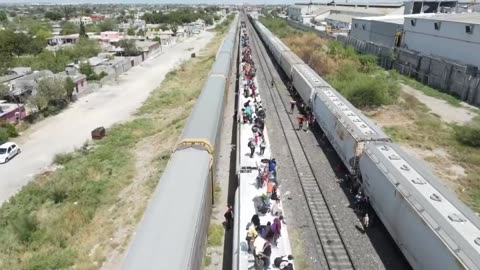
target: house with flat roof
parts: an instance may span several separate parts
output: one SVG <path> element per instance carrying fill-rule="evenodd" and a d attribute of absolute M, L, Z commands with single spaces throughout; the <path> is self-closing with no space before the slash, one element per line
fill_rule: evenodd
<path fill-rule="evenodd" d="M 25 108 L 24 104 L 18 103 L 9 103 L 5 100 L 0 100 L 0 120 L 1 120 L 14 124 L 23 119 L 27 116 L 27 112 Z"/>

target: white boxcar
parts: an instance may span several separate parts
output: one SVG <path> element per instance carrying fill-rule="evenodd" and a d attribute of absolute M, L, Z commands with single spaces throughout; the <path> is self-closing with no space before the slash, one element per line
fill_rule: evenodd
<path fill-rule="evenodd" d="M 389 137 L 378 127 L 372 121 L 366 117 L 336 91 L 331 87 L 320 89 L 313 94 L 312 103 L 312 110 L 318 123 L 343 162 L 351 174 L 356 174 L 358 160 L 363 149 L 365 142 L 370 141 L 390 141 Z"/>
<path fill-rule="evenodd" d="M 292 70 L 294 65 L 297 64 L 304 64 L 304 63 L 296 54 L 289 50 L 281 52 L 280 57 L 279 59 L 276 59 L 290 80 L 292 79 Z"/>
<path fill-rule="evenodd" d="M 442 184 L 418 161 L 408 156 L 395 145 L 388 143 L 368 143 L 359 161 L 365 194 L 370 197 L 370 203 L 401 250 L 414 269 L 437 270 L 480 269 L 480 223 L 478 217 L 452 194 L 443 188 Z"/>
<path fill-rule="evenodd" d="M 297 64 L 293 66 L 292 77 L 292 82 L 296 90 L 305 102 L 308 104 L 313 95 L 313 93 L 319 89 L 326 87 L 330 87 L 330 85 L 326 82 L 314 71 L 306 64 Z"/>

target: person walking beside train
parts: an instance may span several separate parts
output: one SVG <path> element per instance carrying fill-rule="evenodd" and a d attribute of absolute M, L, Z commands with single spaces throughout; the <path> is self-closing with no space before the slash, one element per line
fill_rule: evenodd
<path fill-rule="evenodd" d="M 304 118 L 304 116 L 300 114 L 297 117 L 298 126 L 298 130 L 302 130 L 303 126 Z"/>
<path fill-rule="evenodd" d="M 229 203 L 227 206 L 227 210 L 224 215 L 225 219 L 225 224 L 226 230 L 230 230 L 233 222 L 233 210 L 231 205 Z"/>
<path fill-rule="evenodd" d="M 294 109 L 296 104 L 296 101 L 292 99 L 290 102 L 290 113 L 292 114 L 294 113 Z"/>

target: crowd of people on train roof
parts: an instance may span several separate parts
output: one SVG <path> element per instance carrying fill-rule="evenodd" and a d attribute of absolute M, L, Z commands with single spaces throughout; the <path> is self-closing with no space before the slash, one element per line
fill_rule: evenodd
<path fill-rule="evenodd" d="M 275 159 L 262 158 L 258 169 L 257 184 L 256 188 L 265 192 L 255 205 L 256 213 L 252 217 L 249 223 L 244 225 L 247 232 L 246 240 L 248 248 L 248 252 L 252 254 L 254 258 L 255 269 L 269 269 L 273 268 L 287 270 L 293 270 L 293 255 L 288 255 L 280 256 L 272 259 L 272 248 L 277 248 L 277 242 L 281 235 L 282 224 L 286 224 L 284 218 L 278 191 L 277 173 L 276 172 L 277 164 Z M 248 142 L 248 146 L 250 150 L 250 158 L 254 158 L 258 146 L 259 149 L 258 156 L 263 157 L 267 143 L 264 136 L 265 122 L 266 115 L 259 95 L 258 88 L 254 80 L 257 71 L 252 56 L 249 37 L 247 34 L 245 25 L 242 25 L 241 34 L 241 50 L 242 72 L 241 81 L 244 91 L 242 93 L 247 100 L 243 105 L 241 112 L 241 124 L 252 125 L 252 137 Z M 230 205 L 225 216 L 228 225 L 233 221 L 233 212 Z M 273 217 L 273 222 L 268 221 L 266 224 L 261 224 L 260 216 L 269 214 Z"/>

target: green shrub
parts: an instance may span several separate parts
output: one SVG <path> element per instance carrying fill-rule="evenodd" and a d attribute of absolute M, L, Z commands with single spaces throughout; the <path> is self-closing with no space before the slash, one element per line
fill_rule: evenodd
<path fill-rule="evenodd" d="M 68 162 L 72 160 L 74 157 L 74 153 L 59 153 L 55 155 L 53 161 L 55 164 L 64 165 Z"/>
<path fill-rule="evenodd" d="M 386 105 L 394 103 L 398 97 L 400 92 L 400 85 L 389 73 L 381 72 L 373 74 L 358 72 L 359 67 L 353 64 L 347 64 L 340 69 L 336 74 L 327 77 L 327 79 L 332 85 L 338 91 L 357 108 L 377 107 L 382 105 Z"/>
<path fill-rule="evenodd" d="M 98 76 L 98 80 L 100 80 L 109 75 L 108 74 L 108 73 L 104 71 L 102 71 Z"/>
<path fill-rule="evenodd" d="M 28 261 L 26 269 L 31 270 L 56 269 L 66 269 L 70 268 L 74 261 L 75 256 L 74 252 L 68 249 L 62 250 L 58 249 L 53 252 L 48 253 L 46 252 L 42 254 L 34 254 Z"/>
<path fill-rule="evenodd" d="M 14 125 L 13 125 L 9 123 L 4 121 L 0 121 L 0 128 L 5 130 L 9 138 L 17 137 L 19 135 Z"/>
<path fill-rule="evenodd" d="M 455 126 L 454 131 L 455 129 L 455 136 L 456 140 L 462 144 L 469 146 L 476 147 L 480 147 L 480 126 L 476 125 L 467 125 L 463 126 Z"/>
<path fill-rule="evenodd" d="M 2 144 L 8 141 L 9 138 L 8 133 L 6 129 L 0 128 L 0 144 Z"/>
<path fill-rule="evenodd" d="M 33 235 L 37 229 L 37 222 L 34 216 L 29 214 L 25 212 L 22 212 L 15 218 L 11 221 L 12 228 L 16 235 L 19 241 L 23 242 L 24 243 L 29 243 L 32 239 Z"/>

